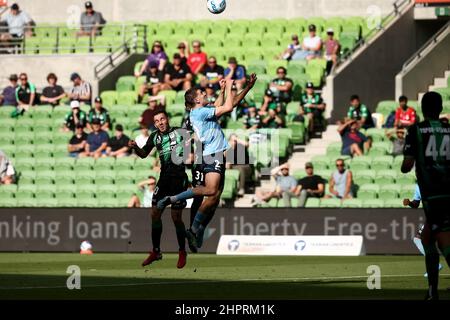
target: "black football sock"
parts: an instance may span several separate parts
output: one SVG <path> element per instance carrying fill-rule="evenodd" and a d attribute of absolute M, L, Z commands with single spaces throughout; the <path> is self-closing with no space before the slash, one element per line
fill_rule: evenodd
<path fill-rule="evenodd" d="M 439 274 L 439 254 L 436 248 L 435 244 L 424 246 L 425 254 L 425 259 L 426 269 L 428 276 L 429 294 L 436 295 L 437 293 Z"/>
<path fill-rule="evenodd" d="M 185 226 L 183 222 L 178 222 L 180 223 L 175 223 L 176 232 L 177 240 L 179 246 L 179 250 L 185 250 L 186 240 L 186 231 Z"/>
<path fill-rule="evenodd" d="M 154 250 L 159 252 L 160 250 L 160 246 L 162 231 L 162 221 L 160 220 L 154 220 L 156 221 L 152 221 L 152 238 L 153 248 Z"/>

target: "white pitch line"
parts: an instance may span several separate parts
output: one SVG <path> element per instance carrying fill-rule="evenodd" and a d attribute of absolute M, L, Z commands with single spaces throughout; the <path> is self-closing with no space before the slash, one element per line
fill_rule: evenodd
<path fill-rule="evenodd" d="M 222 279 L 205 280 L 175 281 L 146 282 L 136 283 L 108 284 L 82 285 L 82 288 L 113 287 L 141 286 L 152 285 L 190 284 L 209 283 L 216 283 L 239 282 L 259 282 L 257 281 L 265 282 L 269 281 L 288 282 L 310 281 L 327 280 L 363 279 L 368 278 L 369 275 L 363 275 L 361 276 L 350 276 L 328 277 L 311 277 L 291 278 L 253 279 L 232 279 L 228 280 Z M 0 287 L 0 290 L 22 290 L 45 289 L 63 289 L 68 288 L 65 286 L 36 286 L 32 287 Z M 381 278 L 419 277 L 423 277 L 423 274 L 412 274 L 408 275 L 382 275 Z M 450 276 L 450 274 L 441 274 L 441 276 Z"/>

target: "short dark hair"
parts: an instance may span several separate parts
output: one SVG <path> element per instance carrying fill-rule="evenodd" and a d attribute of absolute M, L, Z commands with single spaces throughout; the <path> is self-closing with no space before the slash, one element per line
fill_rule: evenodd
<path fill-rule="evenodd" d="M 408 100 L 408 98 L 404 95 L 403 95 L 399 97 L 399 102 L 407 102 Z"/>
<path fill-rule="evenodd" d="M 185 106 L 188 108 L 192 108 L 194 105 L 195 107 L 195 100 L 197 96 L 197 88 L 193 87 L 193 88 L 188 89 L 185 94 Z"/>
<path fill-rule="evenodd" d="M 47 81 L 49 81 L 49 79 L 53 78 L 56 82 L 57 80 L 57 76 L 53 73 L 49 73 L 47 76 Z"/>
<path fill-rule="evenodd" d="M 168 119 L 169 117 L 168 113 L 164 110 L 160 110 L 158 111 L 154 114 L 154 118 L 155 117 L 160 114 L 164 114 Z"/>
<path fill-rule="evenodd" d="M 279 70 L 283 70 L 284 73 L 287 74 L 287 69 L 285 67 L 281 66 L 279 66 L 276 71 L 278 72 Z"/>
<path fill-rule="evenodd" d="M 343 162 L 345 165 L 345 161 L 341 158 L 337 158 L 339 159 L 336 159 L 335 163 L 339 162 Z"/>
<path fill-rule="evenodd" d="M 355 94 L 353 95 L 351 95 L 350 100 L 351 101 L 356 100 L 360 100 L 359 96 Z"/>
<path fill-rule="evenodd" d="M 155 177 L 152 175 L 151 175 L 147 178 L 150 180 L 150 179 L 154 179 L 156 181 L 157 180 L 156 177 Z"/>
<path fill-rule="evenodd" d="M 421 101 L 422 112 L 425 118 L 438 119 L 441 112 L 442 112 L 443 108 L 442 96 L 439 93 L 432 91 L 425 93 Z"/>

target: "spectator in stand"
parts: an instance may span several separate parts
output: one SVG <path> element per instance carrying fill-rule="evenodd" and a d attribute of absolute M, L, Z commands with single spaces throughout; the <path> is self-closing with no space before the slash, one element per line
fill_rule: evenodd
<path fill-rule="evenodd" d="M 313 83 L 309 82 L 306 85 L 306 90 L 301 94 L 300 101 L 300 111 L 299 115 L 307 116 L 308 120 L 308 132 L 312 135 L 315 130 L 315 124 L 321 121 L 326 106 L 320 94 L 314 92 L 314 88 Z"/>
<path fill-rule="evenodd" d="M 5 184 L 3 185 L 15 184 L 16 182 L 16 172 L 12 163 L 7 156 L 1 149 L 0 151 L 0 185 Z"/>
<path fill-rule="evenodd" d="M 250 165 L 250 159 L 248 149 L 249 145 L 248 141 L 243 140 L 239 139 L 236 134 L 231 134 L 229 139 L 230 147 L 231 148 L 226 151 L 227 157 L 226 169 L 237 169 L 240 173 L 239 177 L 238 192 L 239 197 L 245 195 L 245 188 L 246 182 L 250 180 L 252 173 L 252 169 Z"/>
<path fill-rule="evenodd" d="M 144 73 L 148 68 L 151 62 L 156 62 L 158 65 L 158 70 L 163 71 L 164 71 L 166 65 L 168 61 L 168 58 L 164 50 L 164 48 L 161 42 L 159 41 L 155 41 L 152 47 L 151 52 L 146 59 L 141 67 L 141 69 L 137 72 L 135 74 L 136 77 L 139 77 L 144 74 Z"/>
<path fill-rule="evenodd" d="M 284 116 L 280 115 L 282 114 L 277 114 L 277 113 L 274 109 L 270 108 L 269 109 L 267 115 L 263 118 L 262 123 L 262 127 L 265 128 L 269 128 L 274 129 L 279 128 L 283 128 L 285 124 L 285 121 Z"/>
<path fill-rule="evenodd" d="M 238 64 L 237 59 L 234 57 L 230 57 L 228 61 L 228 68 L 225 69 L 224 73 L 225 79 L 230 80 L 235 80 L 235 83 L 238 90 L 244 89 L 243 88 L 246 82 L 246 70 L 244 66 Z"/>
<path fill-rule="evenodd" d="M 100 96 L 97 96 L 94 101 L 94 108 L 91 108 L 88 115 L 88 120 L 87 127 L 89 131 L 93 131 L 93 129 L 92 125 L 93 121 L 97 119 L 100 121 L 101 129 L 105 131 L 109 130 L 111 126 L 111 122 L 110 118 L 109 113 L 103 106 L 102 104 L 102 100 Z"/>
<path fill-rule="evenodd" d="M 287 77 L 287 69 L 283 67 L 278 67 L 277 71 L 277 78 L 273 79 L 269 86 L 269 90 L 273 93 L 273 97 L 279 102 L 285 103 L 289 103 L 292 99 L 292 93 L 293 83 L 292 79 Z"/>
<path fill-rule="evenodd" d="M 4 88 L 1 95 L 0 96 L 0 106 L 17 106 L 16 93 L 18 78 L 16 74 L 11 74 L 9 78 L 10 84 L 10 85 Z"/>
<path fill-rule="evenodd" d="M 332 175 L 329 181 L 329 193 L 323 198 L 336 198 L 344 200 L 353 198 L 353 181 L 352 172 L 345 168 L 345 164 L 343 159 L 336 159 L 336 165 L 337 169 Z"/>
<path fill-rule="evenodd" d="M 29 15 L 25 12 L 20 9 L 18 4 L 15 3 L 10 6 L 10 12 L 3 17 L 0 21 L 6 23 L 8 27 L 8 33 L 3 33 L 1 36 L 0 41 L 10 41 L 14 40 L 21 39 L 25 36 L 29 37 L 32 36 L 32 28 L 33 22 Z"/>
<path fill-rule="evenodd" d="M 291 60 L 297 60 L 302 58 L 301 49 L 302 51 L 302 45 L 301 45 L 299 40 L 298 35 L 294 34 L 291 38 L 292 39 L 292 43 L 288 45 L 286 50 L 278 57 L 278 59 Z"/>
<path fill-rule="evenodd" d="M 352 119 L 357 121 L 358 127 L 366 129 L 374 127 L 374 123 L 372 118 L 371 113 L 367 107 L 363 104 L 362 104 L 358 95 L 352 95 L 350 99 L 351 106 L 350 106 L 348 111 L 346 120 Z"/>
<path fill-rule="evenodd" d="M 143 200 L 142 205 L 138 196 L 135 194 L 132 196 L 128 204 L 129 209 L 130 208 L 151 208 L 152 206 L 152 200 L 156 185 L 156 178 L 152 176 L 149 176 L 148 180 L 141 181 L 138 185 L 138 189 L 143 193 Z"/>
<path fill-rule="evenodd" d="M 188 60 L 188 55 L 186 51 L 187 51 L 186 49 L 189 45 L 187 41 L 182 41 L 184 42 L 180 42 L 177 47 L 179 55 L 180 55 L 182 64 L 187 64 Z"/>
<path fill-rule="evenodd" d="M 92 157 L 96 159 L 101 157 L 106 154 L 106 150 L 109 139 L 108 133 L 101 129 L 101 124 L 99 119 L 93 119 L 92 124 L 93 132 L 90 133 L 87 138 L 86 152 L 86 156 Z"/>
<path fill-rule="evenodd" d="M 165 109 L 165 96 L 157 96 L 155 97 L 150 97 L 148 103 L 148 107 L 142 114 L 138 121 L 141 126 L 143 126 L 152 131 L 156 129 L 154 125 L 154 115 L 160 111 Z"/>
<path fill-rule="evenodd" d="M 188 66 L 181 63 L 181 57 L 177 52 L 173 57 L 173 63 L 168 65 L 165 72 L 165 78 L 163 88 L 165 90 L 173 90 L 178 91 L 187 90 L 192 87 L 193 76 Z"/>
<path fill-rule="evenodd" d="M 187 64 L 194 76 L 200 75 L 204 70 L 207 63 L 207 54 L 201 50 L 201 42 L 197 40 L 196 40 L 192 42 L 193 53 L 192 51 L 191 53 L 188 45 L 187 48 L 187 52 L 188 56 L 187 60 Z"/>
<path fill-rule="evenodd" d="M 268 114 L 268 110 L 273 109 L 271 110 L 275 110 L 276 113 L 281 113 L 282 111 L 282 105 L 274 96 L 273 92 L 269 89 L 268 88 L 265 92 L 264 98 L 263 102 L 259 111 L 260 116 L 265 116 Z"/>
<path fill-rule="evenodd" d="M 204 69 L 203 72 L 204 77 L 201 79 L 200 84 L 201 82 L 201 87 L 206 88 L 207 85 L 211 84 L 214 86 L 214 90 L 216 91 L 220 89 L 219 81 L 224 78 L 224 68 L 221 66 L 217 64 L 217 60 L 214 56 L 210 56 L 208 60 L 208 63 Z"/>
<path fill-rule="evenodd" d="M 395 118 L 394 127 L 399 129 L 404 128 L 406 129 L 412 125 L 416 122 L 416 112 L 413 108 L 408 106 L 408 98 L 405 96 L 400 96 L 399 99 L 399 106 L 396 110 L 395 114 Z"/>
<path fill-rule="evenodd" d="M 137 145 L 141 148 L 145 145 L 150 135 L 149 134 L 149 130 L 146 126 L 142 125 L 140 131 L 142 132 L 137 136 L 135 140 Z"/>
<path fill-rule="evenodd" d="M 314 174 L 314 170 L 312 162 L 307 162 L 305 165 L 306 176 L 298 181 L 298 185 L 295 194 L 299 196 L 299 200 L 298 207 L 305 207 L 308 198 L 312 197 L 316 198 L 320 198 L 324 196 L 325 184 L 324 179 L 320 176 Z"/>
<path fill-rule="evenodd" d="M 245 125 L 246 129 L 253 131 L 261 127 L 261 121 L 260 116 L 258 113 L 255 105 L 253 105 L 248 108 L 248 112 L 246 116 Z"/>
<path fill-rule="evenodd" d="M 205 91 L 206 93 L 206 100 L 207 100 L 209 104 L 214 104 L 217 99 L 216 89 L 215 91 L 214 89 L 214 85 L 212 84 L 208 84 L 206 87 Z"/>
<path fill-rule="evenodd" d="M 327 76 L 331 72 L 333 65 L 335 65 L 337 61 L 337 58 L 339 54 L 340 46 L 339 42 L 335 39 L 334 38 L 334 31 L 332 28 L 328 28 L 330 29 L 327 29 L 327 41 L 326 39 L 324 43 L 325 51 L 324 56 L 327 62 L 326 68 Z"/>
<path fill-rule="evenodd" d="M 77 126 L 85 127 L 87 123 L 87 117 L 85 112 L 81 110 L 80 109 L 80 105 L 78 101 L 74 100 L 75 101 L 71 101 L 70 105 L 71 107 L 71 111 L 66 115 L 64 124 L 63 131 L 74 131 Z"/>
<path fill-rule="evenodd" d="M 367 137 L 359 131 L 359 126 L 356 120 L 349 119 L 338 127 L 338 131 L 341 136 L 342 142 L 342 149 L 341 154 L 351 156 L 360 156 L 364 155 L 364 151 L 368 152 L 371 146 L 371 139 Z"/>
<path fill-rule="evenodd" d="M 142 103 L 143 98 L 146 93 L 149 93 L 150 96 L 157 96 L 159 92 L 163 89 L 164 79 L 164 72 L 159 70 L 158 69 L 158 64 L 156 61 L 152 61 L 149 65 L 149 70 L 145 73 L 146 77 L 146 83 L 142 84 L 139 90 L 138 97 L 138 103 Z"/>
<path fill-rule="evenodd" d="M 91 105 L 92 93 L 91 85 L 87 82 L 81 79 L 80 75 L 77 73 L 72 73 L 70 79 L 73 83 L 73 86 L 70 91 L 69 95 L 68 95 L 71 101 L 76 100 L 81 104 Z"/>
<path fill-rule="evenodd" d="M 47 81 L 49 85 L 43 89 L 42 94 L 40 98 L 40 100 L 42 104 L 46 104 L 46 103 L 50 104 L 54 107 L 58 105 L 59 105 L 61 99 L 62 99 L 67 96 L 62 86 L 58 85 L 57 84 L 57 77 L 54 73 L 50 73 L 47 77 Z"/>
<path fill-rule="evenodd" d="M 123 133 L 123 126 L 119 124 L 117 124 L 115 128 L 116 132 L 115 131 L 115 136 L 109 139 L 108 144 L 106 151 L 106 155 L 112 157 L 120 158 L 121 157 L 129 156 L 129 151 L 130 151 L 128 147 L 129 137 Z"/>
<path fill-rule="evenodd" d="M 403 155 L 403 151 L 405 143 L 405 139 L 406 129 L 401 128 L 403 129 L 397 129 L 391 130 L 386 133 L 387 138 L 392 142 L 393 146 L 392 151 L 392 155 L 394 156 L 398 156 Z M 395 137 L 393 134 L 395 131 Z"/>
<path fill-rule="evenodd" d="M 34 106 L 39 99 L 37 97 L 36 89 L 34 85 L 28 81 L 27 73 L 21 73 L 19 76 L 19 84 L 16 89 L 16 100 L 18 104 L 16 111 L 11 116 L 16 117 L 22 114 L 26 111 L 32 106 Z"/>
<path fill-rule="evenodd" d="M 253 203 L 259 204 L 262 202 L 266 202 L 273 198 L 282 198 L 284 203 L 284 207 L 291 207 L 291 198 L 296 197 L 295 192 L 297 188 L 297 182 L 295 178 L 289 174 L 289 167 L 287 163 L 275 168 L 270 172 L 276 181 L 276 187 L 274 191 L 260 191 L 258 190 L 255 195 L 257 197 L 253 199 Z"/>
<path fill-rule="evenodd" d="M 68 148 L 69 156 L 75 158 L 86 156 L 86 150 L 87 138 L 88 136 L 86 132 L 84 132 L 84 126 L 80 124 L 79 123 L 76 127 L 74 135 L 72 137 L 69 142 Z"/>
<path fill-rule="evenodd" d="M 82 13 L 80 19 L 80 30 L 76 34 L 77 37 L 84 36 L 90 36 L 94 37 L 100 35 L 101 30 L 106 21 L 101 13 L 93 9 L 93 5 L 91 1 L 87 1 L 85 4 L 85 12 Z"/>
<path fill-rule="evenodd" d="M 299 60 L 300 59 L 304 59 L 309 60 L 322 57 L 321 56 L 322 45 L 322 41 L 320 37 L 316 35 L 316 27 L 314 24 L 310 24 L 308 28 L 309 32 L 309 36 L 307 36 L 303 39 L 302 46 L 302 51 L 300 51 L 297 55 Z"/>

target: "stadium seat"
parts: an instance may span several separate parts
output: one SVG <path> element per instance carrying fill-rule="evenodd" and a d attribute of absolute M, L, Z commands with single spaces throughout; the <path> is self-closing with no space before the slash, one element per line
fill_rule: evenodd
<path fill-rule="evenodd" d="M 133 91 L 120 91 L 122 92 L 118 92 L 117 103 L 117 104 L 121 105 L 130 106 L 135 104 L 137 99 L 137 94 Z"/>
<path fill-rule="evenodd" d="M 395 184 L 380 184 L 380 190 L 378 194 L 378 196 L 379 198 L 384 200 L 391 199 L 395 199 L 399 197 L 399 186 Z"/>
<path fill-rule="evenodd" d="M 332 198 L 328 199 L 325 198 L 320 200 L 320 207 L 323 208 L 340 208 L 342 204 L 341 200 L 340 199 L 336 199 Z"/>
<path fill-rule="evenodd" d="M 365 156 L 358 156 L 360 157 L 355 157 L 350 161 L 349 165 L 351 170 L 365 170 L 370 168 L 372 162 L 372 158 Z"/>
<path fill-rule="evenodd" d="M 353 178 L 354 182 L 358 185 L 360 186 L 366 184 L 371 184 L 375 181 L 376 172 L 372 170 L 353 170 L 352 168 Z"/>
<path fill-rule="evenodd" d="M 378 184 L 365 184 L 361 186 L 360 187 L 357 194 L 357 198 L 360 199 L 364 200 L 371 199 L 376 199 L 380 188 Z"/>
<path fill-rule="evenodd" d="M 384 201 L 381 199 L 368 199 L 363 201 L 363 207 L 368 208 L 380 208 L 384 207 Z"/>
<path fill-rule="evenodd" d="M 393 157 L 391 156 L 381 156 L 373 158 L 371 166 L 371 169 L 376 170 L 374 171 L 379 171 L 384 169 L 388 170 L 390 169 L 393 162 Z"/>
<path fill-rule="evenodd" d="M 342 207 L 345 208 L 362 208 L 364 204 L 364 202 L 360 199 L 347 199 L 342 202 Z"/>
<path fill-rule="evenodd" d="M 377 183 L 381 185 L 387 184 L 391 184 L 395 182 L 397 177 L 397 171 L 393 170 L 380 169 L 382 170 L 376 172 L 375 183 Z"/>

